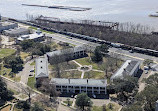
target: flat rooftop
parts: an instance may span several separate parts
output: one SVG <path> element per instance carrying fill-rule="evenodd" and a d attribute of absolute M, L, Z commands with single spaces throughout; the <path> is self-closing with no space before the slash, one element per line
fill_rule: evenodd
<path fill-rule="evenodd" d="M 52 77 L 51 82 L 54 82 L 58 85 L 67 85 L 82 86 L 93 86 L 96 87 L 94 86 L 101 87 L 105 87 L 107 83 L 108 82 L 104 79 L 73 79 L 59 78 L 53 78 Z"/>
<path fill-rule="evenodd" d="M 41 37 L 45 36 L 41 33 L 40 34 L 34 33 L 35 34 L 31 34 L 20 36 L 22 37 L 20 37 L 16 39 L 20 41 L 27 40 L 31 40 Z"/>

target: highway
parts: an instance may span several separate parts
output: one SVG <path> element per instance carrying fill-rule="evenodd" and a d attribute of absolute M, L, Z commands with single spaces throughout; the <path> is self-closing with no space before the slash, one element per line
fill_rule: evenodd
<path fill-rule="evenodd" d="M 122 58 L 124 60 L 130 59 L 135 60 L 144 61 L 146 59 L 150 59 L 154 61 L 154 63 L 158 64 L 158 58 L 153 56 L 143 54 L 139 53 L 131 53 L 127 50 L 123 50 L 119 48 L 115 48 L 111 47 L 113 48 L 109 48 L 109 54 L 113 56 L 115 53 L 115 56 L 119 57 L 117 58 Z M 75 46 L 87 45 L 91 47 L 92 48 L 93 48 L 100 45 L 101 44 L 93 43 L 95 42 L 90 42 L 88 41 L 75 38 L 67 36 L 60 34 L 56 34 L 56 33 L 54 34 L 46 34 L 46 36 L 49 36 L 56 40 L 69 43 L 70 44 L 77 45 Z"/>

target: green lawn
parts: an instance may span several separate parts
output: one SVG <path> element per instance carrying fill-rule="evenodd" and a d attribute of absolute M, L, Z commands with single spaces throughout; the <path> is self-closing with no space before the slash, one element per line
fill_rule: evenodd
<path fill-rule="evenodd" d="M 30 77 L 29 76 L 27 85 L 31 87 L 32 89 L 36 89 L 35 86 L 36 81 L 35 80 L 35 75 L 34 77 Z"/>
<path fill-rule="evenodd" d="M 81 72 L 79 71 L 66 71 L 61 73 L 61 78 L 81 78 Z"/>
<path fill-rule="evenodd" d="M 35 61 L 34 61 L 29 65 L 35 65 Z"/>
<path fill-rule="evenodd" d="M 94 79 L 105 79 L 105 75 L 104 72 L 90 71 L 89 72 L 85 72 L 84 78 L 87 79 L 85 78 Z"/>
<path fill-rule="evenodd" d="M 72 106 L 73 101 L 69 101 L 70 106 Z M 68 101 L 62 101 L 66 104 L 68 104 Z"/>
<path fill-rule="evenodd" d="M 15 49 L 0 49 L 0 57 L 1 59 L 5 57 L 9 56 L 15 53 Z"/>
<path fill-rule="evenodd" d="M 78 59 L 76 61 L 82 65 L 92 65 L 92 68 L 95 69 L 100 70 L 100 67 L 99 69 L 98 64 L 91 61 L 90 62 L 90 58 L 88 57 L 84 58 Z"/>
<path fill-rule="evenodd" d="M 53 34 L 55 33 L 53 32 L 52 32 L 44 30 L 41 29 L 41 31 L 46 33 Z M 37 30 L 37 27 L 31 27 L 33 26 L 29 27 L 31 29 Z"/>
<path fill-rule="evenodd" d="M 117 104 L 108 103 L 110 104 L 106 105 L 106 110 L 109 111 L 119 111 L 117 110 L 121 107 Z M 92 109 L 92 111 L 103 111 L 103 107 L 101 106 L 93 106 Z M 110 107 L 111 104 L 111 109 Z"/>
<path fill-rule="evenodd" d="M 23 60 L 27 59 L 26 58 L 27 56 L 28 58 L 29 54 L 25 52 L 20 52 L 20 56 L 22 59 Z"/>

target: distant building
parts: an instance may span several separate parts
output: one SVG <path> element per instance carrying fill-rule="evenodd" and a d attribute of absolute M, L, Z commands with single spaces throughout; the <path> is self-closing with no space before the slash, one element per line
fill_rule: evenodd
<path fill-rule="evenodd" d="M 158 101 L 157 99 L 156 104 L 155 111 L 158 111 Z"/>
<path fill-rule="evenodd" d="M 0 22 L 0 32 L 4 31 L 5 30 L 13 29 L 18 27 L 18 24 L 17 23 L 7 22 Z"/>
<path fill-rule="evenodd" d="M 117 71 L 111 78 L 111 79 L 122 78 L 127 75 L 132 76 L 137 76 L 137 73 L 140 68 L 140 62 L 139 61 L 127 60 L 121 67 L 121 68 L 117 70 Z"/>
<path fill-rule="evenodd" d="M 77 46 L 73 48 L 64 49 L 50 52 L 46 53 L 46 54 L 48 58 L 48 61 L 51 57 L 56 56 L 64 56 L 65 54 L 66 59 L 70 59 L 70 60 L 83 57 L 88 55 L 86 53 L 86 48 L 82 46 Z"/>
<path fill-rule="evenodd" d="M 89 79 L 73 79 L 57 78 L 52 78 L 51 81 L 51 83 L 55 84 L 56 88 L 56 90 L 61 92 L 62 93 L 78 94 L 79 93 L 84 92 L 88 94 L 96 94 L 94 95 L 101 94 L 107 94 L 106 88 L 107 84 L 107 81 L 105 80 Z"/>
<path fill-rule="evenodd" d="M 17 28 L 13 29 L 5 30 L 3 33 L 8 36 L 13 37 L 20 37 L 18 36 L 29 34 L 29 30 L 24 28 Z"/>
<path fill-rule="evenodd" d="M 41 79 L 46 78 L 50 77 L 49 76 L 48 69 L 48 61 L 46 56 L 42 57 L 40 57 L 35 60 L 36 65 L 35 68 L 35 76 L 36 82 Z"/>
<path fill-rule="evenodd" d="M 39 41 L 39 42 L 44 40 L 44 34 L 40 33 L 33 33 L 35 34 L 22 35 L 22 36 L 17 38 L 17 43 L 18 43 L 25 40 L 34 40 L 35 42 Z"/>

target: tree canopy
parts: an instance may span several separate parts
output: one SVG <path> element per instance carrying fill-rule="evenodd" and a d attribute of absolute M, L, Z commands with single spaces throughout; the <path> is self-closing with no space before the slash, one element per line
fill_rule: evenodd
<path fill-rule="evenodd" d="M 82 109 L 83 111 L 85 108 L 85 106 L 90 107 L 92 106 L 92 102 L 90 98 L 88 97 L 86 93 L 80 93 L 82 94 L 78 94 L 76 100 L 76 105 Z"/>
<path fill-rule="evenodd" d="M 13 96 L 13 92 L 11 92 L 11 91 L 7 89 L 7 85 L 6 84 L 2 79 L 0 76 L 0 103 L 3 103 L 4 102 L 13 98 L 12 94 Z M 1 105 L 2 104 L 0 104 L 0 105 Z"/>
<path fill-rule="evenodd" d="M 34 55 L 40 55 L 40 56 L 46 53 L 47 52 L 49 52 L 51 48 L 49 45 L 40 43 L 39 42 L 35 42 L 32 40 L 25 40 L 20 43 L 20 44 L 23 50 L 26 51 L 31 52 L 33 56 Z"/>
<path fill-rule="evenodd" d="M 11 68 L 12 70 L 12 72 L 16 73 L 17 72 L 23 68 L 23 61 L 20 56 L 12 56 L 14 55 L 10 56 L 4 58 L 4 62 L 6 66 Z"/>

